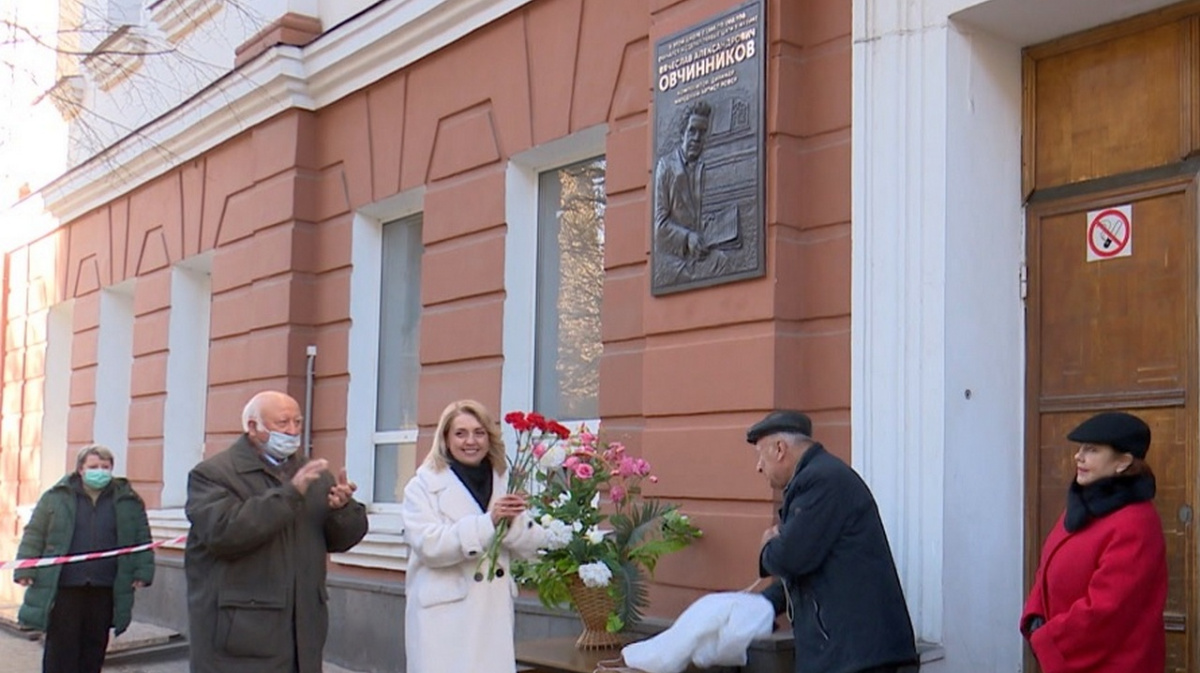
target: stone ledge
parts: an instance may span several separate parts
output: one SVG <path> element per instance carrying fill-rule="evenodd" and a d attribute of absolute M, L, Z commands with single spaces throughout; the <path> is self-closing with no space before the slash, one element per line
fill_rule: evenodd
<path fill-rule="evenodd" d="M 289 12 L 267 26 L 235 49 L 235 69 L 277 45 L 287 45 L 303 47 L 321 35 L 322 31 L 321 23 L 318 18 L 293 12 Z"/>

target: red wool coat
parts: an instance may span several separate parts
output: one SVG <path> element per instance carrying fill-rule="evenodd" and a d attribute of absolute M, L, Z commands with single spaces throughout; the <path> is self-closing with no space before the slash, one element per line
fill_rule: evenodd
<path fill-rule="evenodd" d="M 1095 520 L 1074 533 L 1066 532 L 1062 515 L 1045 542 L 1035 579 L 1020 622 L 1023 627 L 1034 614 L 1044 617 L 1046 624 L 1034 632 L 1029 642 L 1044 673 L 1161 673 L 1165 666 L 1165 637 L 1163 615 L 1167 591 L 1167 569 L 1162 525 L 1152 501 L 1131 504 Z"/>

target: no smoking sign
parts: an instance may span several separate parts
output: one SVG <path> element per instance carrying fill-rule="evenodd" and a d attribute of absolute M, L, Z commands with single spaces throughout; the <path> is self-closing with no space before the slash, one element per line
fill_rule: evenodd
<path fill-rule="evenodd" d="M 1125 205 L 1087 212 L 1087 262 L 1110 260 L 1114 258 L 1132 256 L 1132 205 Z"/>

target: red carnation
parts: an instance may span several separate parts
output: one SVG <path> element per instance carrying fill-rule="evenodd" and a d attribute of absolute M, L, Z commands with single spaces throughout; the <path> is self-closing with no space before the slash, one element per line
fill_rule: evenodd
<path fill-rule="evenodd" d="M 556 421 L 549 421 L 549 431 L 564 440 L 569 438 L 571 433 L 570 429 Z"/>
<path fill-rule="evenodd" d="M 528 431 L 532 427 L 529 420 L 523 412 L 518 411 L 514 411 L 505 415 L 504 420 L 519 433 Z"/>

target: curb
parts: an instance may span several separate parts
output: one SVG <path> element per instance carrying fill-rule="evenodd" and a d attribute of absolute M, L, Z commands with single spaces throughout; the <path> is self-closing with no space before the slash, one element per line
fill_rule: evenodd
<path fill-rule="evenodd" d="M 105 658 L 105 662 L 122 663 L 160 661 L 164 660 L 175 659 L 182 655 L 186 655 L 189 649 L 189 643 L 184 636 L 177 634 L 164 642 L 157 642 L 145 645 L 132 646 L 116 650 L 109 650 Z"/>
<path fill-rule="evenodd" d="M 40 640 L 42 635 L 41 633 L 20 625 L 17 620 L 17 612 L 20 605 L 10 604 L 0 605 L 0 627 L 3 631 L 21 638 L 32 641 Z"/>

